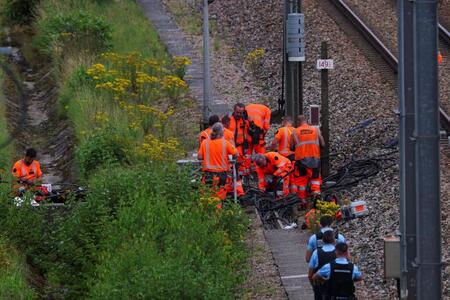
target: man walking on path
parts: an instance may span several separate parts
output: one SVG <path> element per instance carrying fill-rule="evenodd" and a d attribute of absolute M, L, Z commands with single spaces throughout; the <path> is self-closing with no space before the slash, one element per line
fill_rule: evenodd
<path fill-rule="evenodd" d="M 309 270 L 308 277 L 313 287 L 314 292 L 315 300 L 322 300 L 322 295 L 325 294 L 328 289 L 327 283 L 322 281 L 313 281 L 313 275 L 323 266 L 331 262 L 336 258 L 335 249 L 335 239 L 333 231 L 326 231 L 323 235 L 324 246 L 313 251 L 312 257 L 309 263 Z"/>
<path fill-rule="evenodd" d="M 336 250 L 336 259 L 330 263 L 326 264 L 317 271 L 313 276 L 313 280 L 317 280 L 321 281 L 326 280 L 328 281 L 328 289 L 323 298 L 325 300 L 356 300 L 354 282 L 362 281 L 363 277 L 357 266 L 348 261 L 348 257 L 349 257 L 347 244 L 343 243 L 339 243 L 335 246 Z"/>
<path fill-rule="evenodd" d="M 306 255 L 305 259 L 307 263 L 309 263 L 313 252 L 318 248 L 323 247 L 324 243 L 323 239 L 325 232 L 330 231 L 334 233 L 335 239 L 338 243 L 346 243 L 345 239 L 343 235 L 334 231 L 335 230 L 331 227 L 333 222 L 333 217 L 325 215 L 320 218 L 320 225 L 321 227 L 318 233 L 311 236 L 308 241 Z"/>

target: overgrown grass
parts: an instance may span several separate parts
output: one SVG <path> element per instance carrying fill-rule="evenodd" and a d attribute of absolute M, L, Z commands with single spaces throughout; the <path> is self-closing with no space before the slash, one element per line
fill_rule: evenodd
<path fill-rule="evenodd" d="M 18 253 L 6 237 L 2 234 L 0 234 L 0 299 L 32 299 L 35 293 L 27 286 L 26 275 L 27 272 L 24 257 Z M 9 138 L 7 127 L 6 110 L 6 100 L 3 93 L 6 83 L 4 75 L 0 68 L 0 145 L 3 145 L 0 148 L 0 173 L 3 180 L 7 177 L 12 161 L 12 153 L 13 148 L 12 144 L 4 144 Z M 5 195 L 5 199 L 13 200 L 7 195 Z M 2 58 L 0 58 L 0 63 L 3 63 Z"/>
<path fill-rule="evenodd" d="M 56 81 L 60 89 L 60 115 L 73 123 L 77 137 L 76 158 L 82 178 L 91 191 L 84 202 L 70 201 L 64 211 L 51 211 L 45 207 L 13 206 L 6 188 L 0 198 L 0 230 L 7 235 L 46 279 L 46 287 L 39 296 L 59 299 L 232 299 L 239 295 L 237 288 L 244 278 L 246 253 L 243 240 L 247 226 L 247 217 L 238 206 L 230 204 L 219 210 L 198 192 L 198 187 L 191 185 L 189 175 L 177 169 L 174 160 L 181 155 L 185 140 L 195 141 L 194 134 L 198 126 L 192 117 L 196 108 L 186 97 L 186 85 L 182 79 L 186 59 L 168 57 L 158 39 L 155 31 L 142 13 L 140 7 L 132 0 L 99 1 L 77 0 L 41 0 L 36 10 L 36 45 L 40 45 L 42 40 L 52 41 L 43 52 L 51 59 Z M 101 53 L 97 47 L 88 50 L 84 43 L 72 44 L 63 37 L 82 36 L 88 31 L 86 26 L 77 21 L 102 25 L 94 28 L 111 31 L 108 53 Z M 63 19 L 78 26 L 66 26 L 62 32 L 56 24 Z"/>
<path fill-rule="evenodd" d="M 21 255 L 11 246 L 6 237 L 0 235 L 0 299 L 32 299 L 35 297 L 35 293 L 28 286 L 25 278 L 26 270 L 23 256 Z"/>

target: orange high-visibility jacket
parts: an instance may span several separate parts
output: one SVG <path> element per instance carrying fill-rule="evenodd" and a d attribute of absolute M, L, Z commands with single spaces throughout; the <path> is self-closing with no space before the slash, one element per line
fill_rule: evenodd
<path fill-rule="evenodd" d="M 275 139 L 277 140 L 278 147 L 277 151 L 281 154 L 286 157 L 294 153 L 291 151 L 290 146 L 291 136 L 295 129 L 294 127 L 283 127 L 278 129 L 275 135 Z"/>
<path fill-rule="evenodd" d="M 211 134 L 211 128 L 209 127 L 201 132 L 198 137 L 199 145 L 199 147 L 204 139 L 209 139 Z M 224 138 L 228 141 L 233 145 L 234 145 L 234 133 L 226 128 L 224 128 Z"/>
<path fill-rule="evenodd" d="M 302 160 L 306 158 L 311 158 L 320 159 L 320 153 L 319 130 L 314 127 L 307 124 L 304 124 L 294 130 L 291 139 L 291 147 L 295 147 L 295 160 Z"/>
<path fill-rule="evenodd" d="M 204 139 L 209 139 L 211 134 L 211 129 L 209 126 L 208 128 L 204 130 L 199 134 L 198 139 L 199 145 L 199 147 Z"/>
<path fill-rule="evenodd" d="M 230 170 L 228 155 L 233 155 L 237 154 L 236 148 L 229 142 L 224 138 L 214 139 L 215 140 L 207 139 L 203 140 L 198 153 L 198 159 L 202 160 L 202 171 L 215 172 L 225 172 Z"/>
<path fill-rule="evenodd" d="M 268 131 L 270 124 L 271 110 L 267 106 L 260 104 L 250 104 L 245 107 L 245 109 L 247 112 L 248 116 L 248 120 L 249 122 L 253 121 L 255 125 L 264 130 L 264 131 Z"/>
<path fill-rule="evenodd" d="M 258 184 L 259 188 L 264 188 L 265 184 L 265 176 L 268 175 L 283 177 L 293 170 L 292 164 L 290 160 L 276 152 L 269 152 L 264 154 L 268 161 L 266 167 L 260 167 L 256 164 L 256 171 L 258 178 Z"/>
<path fill-rule="evenodd" d="M 233 134 L 234 136 L 234 140 L 236 147 L 242 146 L 247 139 L 248 133 L 248 121 L 245 120 L 241 118 L 242 119 L 236 120 L 233 115 L 230 118 L 230 124 L 229 129 Z"/>
<path fill-rule="evenodd" d="M 16 178 L 20 179 L 21 180 L 33 181 L 42 177 L 42 172 L 40 167 L 40 163 L 36 160 L 33 160 L 33 161 L 29 166 L 25 163 L 23 159 L 21 159 L 15 163 L 12 169 L 12 175 Z"/>
<path fill-rule="evenodd" d="M 224 138 L 234 146 L 235 144 L 234 137 L 234 133 L 230 130 L 226 128 L 224 128 Z"/>

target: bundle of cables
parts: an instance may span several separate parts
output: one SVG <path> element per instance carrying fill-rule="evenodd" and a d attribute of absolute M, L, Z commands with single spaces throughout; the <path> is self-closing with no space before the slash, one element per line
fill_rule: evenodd
<path fill-rule="evenodd" d="M 340 190 L 348 189 L 356 185 L 363 180 L 376 175 L 381 171 L 397 165 L 397 158 L 396 153 L 399 152 L 395 150 L 363 159 L 354 159 L 345 162 L 333 173 L 323 179 L 324 184 L 322 187 L 322 197 L 324 198 Z M 284 197 L 277 199 L 274 193 L 270 192 L 266 192 L 249 186 L 245 196 L 241 198 L 241 203 L 248 205 L 254 205 L 257 209 L 260 215 L 265 229 L 273 229 L 286 226 L 296 221 L 293 212 L 294 205 L 298 205 L 301 201 L 296 194 L 290 194 Z"/>
<path fill-rule="evenodd" d="M 346 189 L 358 184 L 360 181 L 376 175 L 381 171 L 397 165 L 397 160 L 396 153 L 399 152 L 395 150 L 368 158 L 360 159 L 353 159 L 348 162 L 346 162 L 335 171 L 325 178 L 323 179 L 324 185 L 322 188 L 323 191 L 336 191 Z"/>
<path fill-rule="evenodd" d="M 273 229 L 289 225 L 295 221 L 291 208 L 301 202 L 300 201 L 296 194 L 290 194 L 281 198 L 276 199 L 275 195 L 271 192 L 267 192 L 254 188 L 249 188 L 242 200 L 248 204 L 252 204 L 255 206 L 259 213 L 265 229 Z"/>

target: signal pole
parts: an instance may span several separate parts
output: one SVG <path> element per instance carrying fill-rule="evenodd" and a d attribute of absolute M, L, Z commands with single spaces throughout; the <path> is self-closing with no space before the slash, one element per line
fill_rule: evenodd
<path fill-rule="evenodd" d="M 299 114 L 303 113 L 303 93 L 302 70 L 302 63 L 305 59 L 304 38 L 304 17 L 301 13 L 301 0 L 285 0 L 285 14 L 284 18 L 285 30 L 284 29 L 285 34 L 284 39 L 286 52 L 282 54 L 287 57 L 286 70 L 286 90 L 287 94 L 286 109 L 286 115 L 290 116 L 294 122 L 294 126 L 298 126 L 297 118 Z"/>
<path fill-rule="evenodd" d="M 208 2 L 212 3 L 212 1 L 204 0 L 203 3 L 203 125 L 205 126 L 208 122 L 209 115 L 211 110 L 210 105 L 211 107 L 211 80 L 210 76 L 209 53 L 209 21 Z"/>

